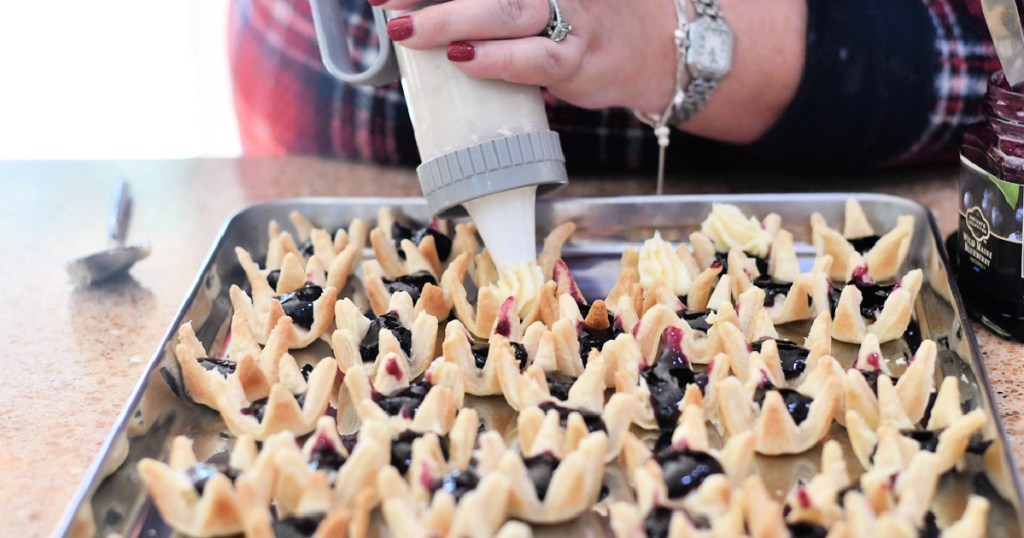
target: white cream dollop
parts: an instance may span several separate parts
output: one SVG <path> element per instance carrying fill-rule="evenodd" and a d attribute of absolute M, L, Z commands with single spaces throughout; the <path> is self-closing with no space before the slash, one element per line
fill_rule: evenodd
<path fill-rule="evenodd" d="M 769 253 L 770 239 L 768 234 L 757 219 L 753 217 L 746 217 L 736 206 L 729 204 L 713 204 L 712 210 L 701 226 L 701 232 L 711 238 L 720 251 L 727 251 L 735 246 L 747 253 L 761 257 L 765 257 Z"/>
<path fill-rule="evenodd" d="M 692 284 L 692 277 L 670 243 L 662 239 L 658 231 L 653 237 L 645 241 L 640 251 L 638 265 L 641 286 L 648 290 L 653 288 L 659 283 L 665 285 L 675 296 L 682 296 L 687 295 Z"/>
<path fill-rule="evenodd" d="M 518 314 L 521 316 L 530 310 L 536 302 L 544 283 L 543 273 L 539 265 L 534 261 L 524 261 L 512 267 L 500 270 L 497 282 L 491 284 L 491 288 L 495 291 L 498 296 L 504 299 L 510 296 L 515 296 L 518 307 Z"/>

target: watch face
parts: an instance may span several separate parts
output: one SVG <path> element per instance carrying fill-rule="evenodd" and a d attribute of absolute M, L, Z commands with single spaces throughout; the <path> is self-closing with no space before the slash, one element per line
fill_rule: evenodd
<path fill-rule="evenodd" d="M 719 79 L 725 76 L 731 68 L 733 47 L 733 35 L 726 23 L 705 18 L 701 18 L 690 25 L 689 36 L 689 48 L 687 54 L 687 64 L 693 76 L 714 79 Z"/>

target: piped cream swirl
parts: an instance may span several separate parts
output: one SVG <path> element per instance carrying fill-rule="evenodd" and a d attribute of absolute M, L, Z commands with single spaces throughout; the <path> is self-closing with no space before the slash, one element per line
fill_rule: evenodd
<path fill-rule="evenodd" d="M 670 244 L 662 239 L 658 231 L 653 237 L 645 241 L 640 251 L 638 266 L 641 286 L 645 289 L 652 289 L 659 283 L 665 285 L 675 296 L 682 296 L 687 295 L 692 284 L 692 278 L 682 261 Z"/>
<path fill-rule="evenodd" d="M 515 296 L 520 317 L 531 309 L 537 300 L 544 283 L 543 273 L 539 265 L 533 261 L 526 261 L 507 269 L 502 269 L 499 273 L 498 280 L 491 287 L 499 297 L 504 298 Z"/>
<path fill-rule="evenodd" d="M 701 226 L 701 232 L 711 238 L 718 250 L 724 252 L 734 247 L 738 247 L 745 252 L 764 258 L 768 254 L 770 243 L 770 237 L 755 217 L 746 217 L 736 206 L 729 204 L 713 204 L 712 210 Z"/>

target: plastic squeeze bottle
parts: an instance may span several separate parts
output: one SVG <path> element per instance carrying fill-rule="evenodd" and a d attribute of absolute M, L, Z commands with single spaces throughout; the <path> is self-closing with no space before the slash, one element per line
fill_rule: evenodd
<path fill-rule="evenodd" d="M 337 0 L 311 0 L 315 25 L 324 63 L 334 76 L 350 84 L 382 84 L 401 79 L 422 163 L 417 169 L 420 184 L 431 211 L 443 218 L 470 214 L 498 269 L 508 269 L 536 259 L 535 220 L 535 196 L 568 183 L 564 157 L 557 134 L 549 128 L 539 88 L 500 81 L 476 79 L 462 73 L 449 61 L 443 48 L 423 51 L 392 46 L 386 34 L 387 14 L 378 8 L 373 8 L 381 49 L 376 61 L 365 71 L 355 72 L 347 44 L 344 18 Z"/>

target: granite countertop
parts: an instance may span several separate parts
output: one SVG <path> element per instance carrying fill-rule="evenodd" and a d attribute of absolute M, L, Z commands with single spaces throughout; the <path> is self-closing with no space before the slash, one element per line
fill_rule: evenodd
<path fill-rule="evenodd" d="M 0 272 L 8 284 L 7 307 L 0 309 L 3 374 L 0 378 L 0 478 L 0 536 L 44 536 L 53 531 L 171 322 L 222 224 L 231 213 L 253 204 L 296 196 L 409 196 L 419 194 L 413 171 L 306 158 L 169 161 L 0 162 Z M 944 235 L 956 229 L 956 167 L 945 167 L 913 171 L 830 176 L 755 172 L 714 173 L 694 171 L 668 181 L 668 193 L 712 192 L 861 191 L 884 192 L 913 198 L 933 209 Z M 131 180 L 136 205 L 130 238 L 151 242 L 153 254 L 134 268 L 129 278 L 95 289 L 75 289 L 68 281 L 64 261 L 104 247 L 107 210 L 117 175 Z M 1024 432 L 1020 418 L 1024 405 L 1016 398 L 1024 386 L 1020 361 L 1024 345 L 1009 343 L 976 326 L 1002 415 L 1019 462 L 1024 453 Z M 559 195 L 580 196 L 651 193 L 653 179 L 621 178 L 609 179 L 577 178 Z"/>

